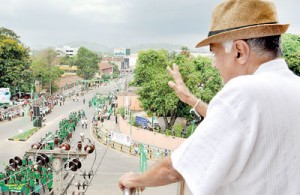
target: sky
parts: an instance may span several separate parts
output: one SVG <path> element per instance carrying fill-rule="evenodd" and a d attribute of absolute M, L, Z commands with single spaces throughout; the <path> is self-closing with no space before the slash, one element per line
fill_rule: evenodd
<path fill-rule="evenodd" d="M 209 23 L 212 10 L 220 0 L 0 0 L 0 27 L 4 27 L 12 30 L 20 36 L 23 43 L 33 49 L 37 49 L 62 45 L 71 42 L 91 42 L 114 47 L 128 47 L 139 44 L 160 43 L 167 43 L 183 45 L 193 49 L 198 42 L 206 37 L 209 30 Z M 300 15 L 298 5 L 300 4 L 295 0 L 274 0 L 277 7 L 279 22 L 291 24 L 288 33 L 300 34 Z"/>

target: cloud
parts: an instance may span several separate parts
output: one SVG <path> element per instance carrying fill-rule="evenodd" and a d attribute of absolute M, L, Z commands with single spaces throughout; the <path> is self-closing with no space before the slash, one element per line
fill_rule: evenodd
<path fill-rule="evenodd" d="M 150 0 L 54 0 L 0 0 L 0 22 L 2 26 L 12 29 L 20 36 L 22 41 L 27 45 L 33 47 L 37 45 L 48 46 L 52 46 L 69 42 L 80 41 L 87 41 L 105 44 L 109 44 L 112 46 L 130 46 L 135 44 L 139 44 L 155 42 L 164 42 L 185 45 L 189 47 L 193 47 L 201 39 L 207 36 L 211 14 L 213 9 L 220 0 Z M 289 32 L 295 33 L 299 34 L 300 22 L 296 16 L 298 13 L 296 0 L 289 0 L 285 1 L 275 0 L 278 10 L 278 16 L 281 22 L 292 24 Z"/>

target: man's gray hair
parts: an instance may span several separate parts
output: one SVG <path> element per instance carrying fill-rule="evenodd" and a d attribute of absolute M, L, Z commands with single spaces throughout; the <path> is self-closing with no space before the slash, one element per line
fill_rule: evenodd
<path fill-rule="evenodd" d="M 281 41 L 280 36 L 269 36 L 271 37 L 254 38 L 243 40 L 246 41 L 252 51 L 254 51 L 257 56 L 261 57 L 265 57 L 269 58 L 274 59 L 281 56 L 282 55 L 280 45 L 281 45 Z M 233 40 L 229 40 L 222 43 L 226 53 L 229 53 L 231 50 L 234 42 Z"/>
<path fill-rule="evenodd" d="M 233 40 L 228 40 L 224 42 L 222 42 L 222 44 L 225 50 L 225 53 L 230 53 L 231 50 L 234 42 Z"/>

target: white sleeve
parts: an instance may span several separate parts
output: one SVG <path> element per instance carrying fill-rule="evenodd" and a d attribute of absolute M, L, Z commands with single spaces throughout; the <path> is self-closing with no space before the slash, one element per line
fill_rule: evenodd
<path fill-rule="evenodd" d="M 226 98 L 226 93 L 224 94 L 225 98 L 218 96 L 213 99 L 210 103 L 206 118 L 203 121 L 197 128 L 193 135 L 182 144 L 178 149 L 174 151 L 171 157 L 173 166 L 184 178 L 193 194 L 210 195 L 215 193 L 222 186 L 235 180 L 241 173 L 251 153 L 256 137 L 252 130 L 256 131 L 256 128 L 249 126 L 245 120 L 251 113 L 255 113 L 255 105 L 252 110 L 247 106 L 251 105 L 251 101 L 239 96 L 240 100 L 235 97 Z"/>

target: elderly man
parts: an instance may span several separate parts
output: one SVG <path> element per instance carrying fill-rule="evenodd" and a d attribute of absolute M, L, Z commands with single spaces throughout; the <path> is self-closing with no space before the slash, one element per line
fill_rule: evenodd
<path fill-rule="evenodd" d="M 213 65 L 217 68 L 225 84 L 222 90 L 213 98 L 208 107 L 189 92 L 183 83 L 176 64 L 168 71 L 173 75 L 175 82 L 169 82 L 169 86 L 174 89 L 181 100 L 190 105 L 206 117 L 196 130 L 171 156 L 162 160 L 143 174 L 127 173 L 120 178 L 119 183 L 120 188 L 141 188 L 164 185 L 182 180 L 186 181 L 193 194 L 206 195 L 296 195 L 300 193 L 300 79 L 289 70 L 285 61 L 281 59 L 280 40 L 280 35 L 287 30 L 288 25 L 277 23 L 275 7 L 271 1 L 265 0 L 227 0 L 218 5 L 213 12 L 211 23 L 211 30 L 207 38 L 198 43 L 197 47 L 209 45 L 214 57 Z"/>

